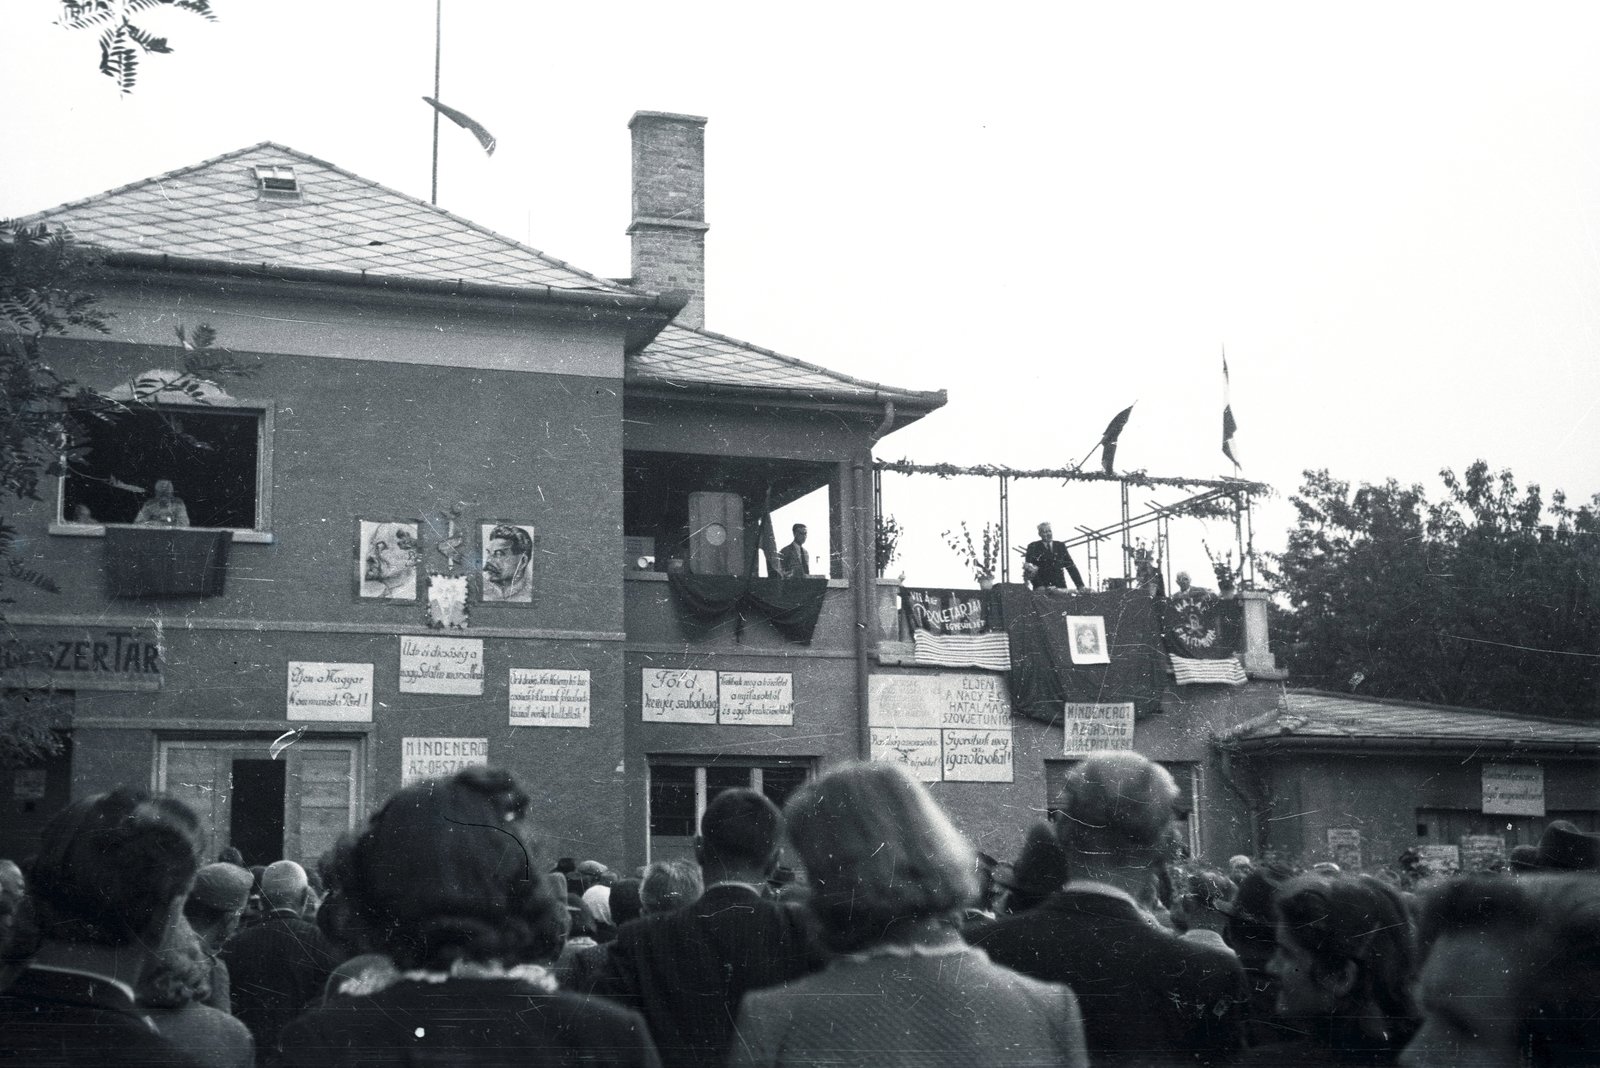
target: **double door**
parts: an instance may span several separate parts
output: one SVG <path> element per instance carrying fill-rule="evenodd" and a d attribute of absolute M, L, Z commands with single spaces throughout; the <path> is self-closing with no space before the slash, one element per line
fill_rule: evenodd
<path fill-rule="evenodd" d="M 248 865 L 267 864 L 280 859 L 295 860 L 310 868 L 363 813 L 361 740 L 306 737 L 274 754 L 270 739 L 177 739 L 161 741 L 156 774 L 157 788 L 189 804 L 198 815 L 212 842 L 212 856 L 226 844 L 240 849 Z"/>

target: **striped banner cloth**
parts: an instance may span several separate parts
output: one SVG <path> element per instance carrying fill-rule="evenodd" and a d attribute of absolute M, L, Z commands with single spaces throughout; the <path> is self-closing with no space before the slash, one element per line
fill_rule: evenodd
<path fill-rule="evenodd" d="M 1221 659 L 1191 659 L 1174 655 L 1170 657 L 1178 685 L 1209 683 L 1216 684 L 1242 685 L 1247 682 L 1247 676 L 1236 655 Z"/>
<path fill-rule="evenodd" d="M 918 629 L 913 636 L 918 663 L 952 667 L 975 667 L 997 671 L 1009 671 L 1011 667 L 1009 636 L 1004 632 L 994 632 L 974 635 L 936 635 Z"/>

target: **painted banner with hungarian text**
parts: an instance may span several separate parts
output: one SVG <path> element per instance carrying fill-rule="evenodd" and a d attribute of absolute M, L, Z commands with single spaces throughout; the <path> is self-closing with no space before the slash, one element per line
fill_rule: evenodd
<path fill-rule="evenodd" d="M 994 625 L 990 593 L 978 590 L 903 587 L 902 592 L 902 610 L 913 638 L 919 663 L 950 667 L 976 667 L 996 671 L 1010 670 L 1010 643 L 1004 630 Z"/>

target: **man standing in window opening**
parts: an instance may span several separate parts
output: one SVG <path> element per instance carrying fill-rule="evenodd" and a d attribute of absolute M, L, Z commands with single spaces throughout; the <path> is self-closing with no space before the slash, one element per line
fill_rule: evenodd
<path fill-rule="evenodd" d="M 804 546 L 808 533 L 806 524 L 796 523 L 793 527 L 793 541 L 781 550 L 779 557 L 779 565 L 784 578 L 809 576 L 809 555 Z"/>
<path fill-rule="evenodd" d="M 1066 575 L 1070 575 L 1077 589 L 1081 592 L 1086 587 L 1066 546 L 1053 540 L 1052 527 L 1048 521 L 1038 524 L 1039 539 L 1029 544 L 1025 552 L 1024 575 L 1034 589 L 1047 588 L 1066 588 Z"/>
<path fill-rule="evenodd" d="M 482 597 L 485 602 L 532 602 L 532 582 L 531 567 L 533 547 L 532 537 L 524 528 L 509 524 L 499 524 L 491 530 L 484 552 Z"/>
<path fill-rule="evenodd" d="M 170 480 L 160 479 L 155 482 L 153 498 L 142 506 L 135 519 L 135 525 L 164 525 L 182 527 L 190 527 L 190 522 L 184 501 L 174 495 L 174 485 Z"/>

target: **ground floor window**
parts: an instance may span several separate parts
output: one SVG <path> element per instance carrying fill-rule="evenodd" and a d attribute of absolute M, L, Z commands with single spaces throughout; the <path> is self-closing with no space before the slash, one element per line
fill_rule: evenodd
<path fill-rule="evenodd" d="M 809 758 L 740 758 L 652 757 L 649 767 L 649 832 L 651 860 L 693 858 L 693 840 L 707 805 L 725 790 L 739 787 L 759 790 L 780 807 L 811 775 L 814 762 Z"/>
<path fill-rule="evenodd" d="M 306 737 L 274 754 L 271 737 L 214 739 L 195 738 L 165 739 L 160 742 L 155 779 L 158 787 L 192 806 L 217 849 L 230 844 L 241 850 L 248 865 L 268 864 L 279 859 L 292 859 L 310 868 L 363 813 L 362 740 Z"/>

